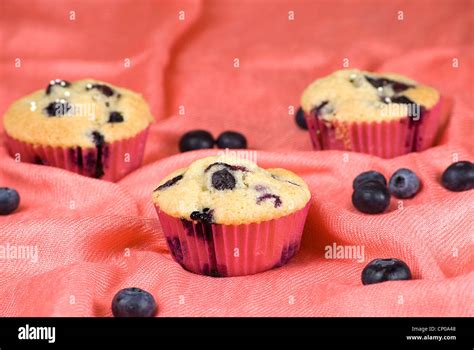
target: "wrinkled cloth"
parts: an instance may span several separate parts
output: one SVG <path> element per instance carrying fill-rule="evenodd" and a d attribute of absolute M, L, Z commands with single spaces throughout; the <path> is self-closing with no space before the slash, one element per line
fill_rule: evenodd
<path fill-rule="evenodd" d="M 89 178 L 52 167 L 15 162 L 6 151 L 2 126 L 0 130 L 0 186 L 16 187 L 21 196 L 21 205 L 15 213 L 0 217 L 0 247 L 37 247 L 37 258 L 0 258 L 0 316 L 111 316 L 111 299 L 121 287 L 141 287 L 156 296 L 160 316 L 474 316 L 473 210 L 474 191 L 453 193 L 440 186 L 440 173 L 456 159 L 473 161 L 473 1 L 428 0 L 379 2 L 374 0 L 354 1 L 151 1 L 139 0 L 23 1 L 3 0 L 0 12 L 0 116 L 12 101 L 58 78 L 69 80 L 91 77 L 140 91 L 149 102 L 156 121 L 151 128 L 142 167 L 116 183 Z M 150 195 L 164 175 L 197 159 L 216 153 L 216 149 L 179 154 L 177 144 L 181 134 L 195 128 L 207 129 L 216 136 L 227 129 L 243 132 L 261 167 L 284 167 L 301 175 L 311 188 L 313 202 L 304 232 L 301 250 L 286 266 L 256 275 L 232 278 L 214 278 L 188 273 L 171 259 Z M 343 62 L 360 69 L 397 72 L 433 86 L 453 102 L 449 122 L 436 148 L 387 160 L 363 154 L 338 151 L 312 151 L 309 135 L 295 125 L 290 106 L 298 107 L 300 92 L 313 80 L 343 67 Z M 393 198 L 387 212 L 380 215 L 364 215 L 351 205 L 352 179 L 359 173 L 374 168 L 389 177 L 399 167 L 409 167 L 422 179 L 422 191 L 414 198 L 400 202 Z M 414 279 L 363 286 L 360 279 L 362 268 L 374 258 L 402 258 L 411 268 Z M 349 256 L 333 260 L 326 255 L 328 245 L 364 248 L 364 262 Z"/>

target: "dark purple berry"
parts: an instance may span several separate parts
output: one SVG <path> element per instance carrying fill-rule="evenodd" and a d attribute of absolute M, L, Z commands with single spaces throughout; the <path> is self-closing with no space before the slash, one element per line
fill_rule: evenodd
<path fill-rule="evenodd" d="M 259 204 L 264 201 L 271 199 L 275 200 L 274 201 L 274 207 L 276 208 L 281 206 L 282 204 L 282 202 L 280 196 L 274 194 L 270 194 L 269 193 L 261 195 L 257 199 L 257 204 Z"/>
<path fill-rule="evenodd" d="M 212 277 L 226 277 L 227 275 L 227 267 L 224 265 L 219 265 L 214 268 L 211 268 L 207 263 L 202 266 L 201 270 L 202 274 Z"/>
<path fill-rule="evenodd" d="M 215 189 L 220 190 L 231 190 L 235 188 L 236 182 L 235 178 L 227 169 L 223 169 L 218 171 L 217 171 L 212 174 L 212 185 Z"/>
<path fill-rule="evenodd" d="M 459 161 L 452 164 L 443 172 L 442 177 L 442 186 L 449 190 L 457 192 L 469 190 L 474 188 L 474 164 L 468 161 Z"/>
<path fill-rule="evenodd" d="M 88 90 L 95 89 L 99 91 L 104 95 L 107 97 L 111 97 L 114 93 L 114 90 L 108 86 L 103 84 L 92 84 L 94 85 L 89 85 L 85 88 Z"/>
<path fill-rule="evenodd" d="M 163 184 L 157 187 L 154 191 L 157 191 L 162 190 L 169 187 L 173 186 L 175 184 L 183 178 L 183 174 L 181 174 L 167 181 Z"/>
<path fill-rule="evenodd" d="M 245 149 L 247 146 L 247 141 L 244 135 L 238 132 L 231 131 L 227 131 L 220 134 L 216 142 L 218 148 L 225 149 L 225 148 L 234 149 Z"/>
<path fill-rule="evenodd" d="M 57 101 L 53 102 L 51 102 L 44 110 L 48 116 L 52 117 L 54 116 L 56 117 L 61 116 L 66 114 L 72 109 L 72 105 L 67 102 Z"/>
<path fill-rule="evenodd" d="M 316 114 L 318 114 L 321 110 L 323 108 L 329 103 L 328 101 L 324 101 L 321 103 L 317 106 L 316 106 L 314 110 L 315 110 Z"/>
<path fill-rule="evenodd" d="M 268 187 L 264 186 L 266 185 L 261 185 L 259 184 L 255 186 L 254 189 L 258 192 L 266 192 L 268 191 Z"/>
<path fill-rule="evenodd" d="M 334 107 L 328 102 L 330 101 L 324 101 L 319 104 L 319 105 L 314 108 L 313 108 L 312 112 L 314 115 L 321 116 L 333 113 L 334 111 Z"/>
<path fill-rule="evenodd" d="M 378 182 L 384 186 L 386 186 L 387 182 L 384 176 L 384 175 L 379 172 L 371 170 L 367 171 L 360 174 L 354 179 L 353 184 L 353 189 L 355 189 L 360 185 L 365 182 L 371 181 Z"/>
<path fill-rule="evenodd" d="M 386 187 L 379 182 L 369 181 L 363 183 L 357 187 L 354 191 L 352 195 L 352 202 L 355 208 L 364 213 L 371 214 L 376 214 L 381 213 L 385 211 L 389 205 L 390 201 L 390 195 Z"/>
<path fill-rule="evenodd" d="M 166 240 L 172 256 L 178 263 L 182 264 L 183 260 L 183 251 L 179 237 L 175 236 L 177 237 L 167 237 Z"/>
<path fill-rule="evenodd" d="M 202 212 L 197 211 L 193 211 L 190 215 L 191 220 L 197 221 L 204 224 L 209 224 L 213 222 L 213 214 L 214 210 L 210 210 L 209 208 L 204 208 Z"/>
<path fill-rule="evenodd" d="M 291 243 L 287 246 L 283 247 L 279 262 L 273 267 L 280 267 L 284 265 L 290 261 L 298 251 L 299 247 L 299 242 L 295 242 Z"/>
<path fill-rule="evenodd" d="M 308 130 L 308 128 L 305 116 L 304 110 L 300 107 L 299 107 L 296 113 L 295 117 L 295 121 L 296 123 L 301 129 Z"/>
<path fill-rule="evenodd" d="M 35 155 L 33 161 L 34 164 L 40 165 L 44 165 L 44 162 L 42 158 L 37 155 Z"/>
<path fill-rule="evenodd" d="M 387 86 L 391 86 L 391 87 L 395 93 L 399 93 L 415 86 L 411 85 L 385 78 L 374 78 L 369 76 L 365 76 L 366 80 L 375 88 L 383 87 Z"/>
<path fill-rule="evenodd" d="M 389 190 L 391 194 L 397 198 L 402 199 L 410 198 L 414 196 L 420 189 L 420 180 L 416 174 L 412 171 L 408 169 L 403 168 L 397 170 L 392 176 L 389 181 Z"/>
<path fill-rule="evenodd" d="M 211 169 L 216 166 L 222 166 L 229 169 L 230 170 L 234 171 L 238 171 L 247 172 L 248 170 L 246 167 L 237 165 L 232 165 L 225 163 L 221 162 L 218 162 L 210 164 L 207 168 L 206 168 L 204 172 L 208 172 Z"/>
<path fill-rule="evenodd" d="M 53 87 L 57 85 L 58 85 L 62 87 L 68 87 L 72 84 L 69 82 L 64 80 L 58 79 L 57 79 L 50 81 L 50 82 L 46 89 L 46 94 L 48 95 L 50 94 Z"/>
<path fill-rule="evenodd" d="M 68 149 L 68 156 L 71 161 L 81 169 L 83 169 L 84 163 L 82 148 L 80 147 L 72 147 Z"/>
<path fill-rule="evenodd" d="M 414 109 L 418 107 L 419 107 L 421 115 L 424 111 L 424 107 L 415 103 L 415 102 L 405 96 L 401 95 L 403 96 L 382 97 L 381 96 L 381 101 L 387 104 L 394 103 L 398 104 L 411 105 L 411 108 Z"/>
<path fill-rule="evenodd" d="M 179 148 L 181 152 L 185 152 L 194 150 L 214 148 L 214 140 L 211 134 L 204 130 L 194 130 L 186 133 L 182 136 L 179 142 Z"/>
<path fill-rule="evenodd" d="M 411 104 L 416 105 L 416 103 L 407 97 L 402 95 L 403 96 L 398 96 L 390 97 L 388 98 L 389 103 L 404 104 Z"/>
<path fill-rule="evenodd" d="M 105 141 L 104 135 L 103 135 L 98 131 L 93 131 L 92 134 L 93 142 L 97 147 L 102 146 L 104 145 Z"/>
<path fill-rule="evenodd" d="M 151 294 L 139 288 L 126 288 L 119 291 L 114 297 L 112 303 L 112 312 L 115 317 L 154 317 L 157 311 L 157 306 L 155 300 Z"/>
<path fill-rule="evenodd" d="M 372 261 L 363 269 L 362 274 L 362 283 L 365 285 L 383 282 L 387 281 L 402 280 L 412 280 L 412 275 L 410 270 L 406 263 L 398 259 L 392 258 L 390 259 L 376 259 Z"/>
<path fill-rule="evenodd" d="M 124 121 L 124 117 L 123 116 L 120 112 L 115 111 L 111 111 L 109 115 L 108 123 L 119 123 Z"/>
<path fill-rule="evenodd" d="M 10 214 L 15 211 L 18 207 L 20 202 L 20 197 L 18 193 L 15 189 L 6 187 L 1 187 L 0 190 L 0 215 L 6 215 Z"/>
<path fill-rule="evenodd" d="M 104 171 L 103 161 L 105 142 L 105 138 L 103 134 L 102 134 L 98 131 L 93 131 L 92 134 L 93 143 L 95 144 L 96 148 L 96 157 L 94 167 L 93 177 L 96 178 L 100 178 L 105 174 Z M 94 160 L 92 159 L 91 163 L 94 163 Z"/>

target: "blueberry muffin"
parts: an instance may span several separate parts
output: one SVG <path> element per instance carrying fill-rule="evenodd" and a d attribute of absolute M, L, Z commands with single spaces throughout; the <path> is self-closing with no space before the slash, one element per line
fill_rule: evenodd
<path fill-rule="evenodd" d="M 434 88 L 422 85 L 413 80 L 397 74 L 380 74 L 352 69 L 337 71 L 310 84 L 303 93 L 301 100 L 301 107 L 305 114 L 314 148 L 318 150 L 331 149 L 349 150 L 367 153 L 387 158 L 425 149 L 431 146 L 438 130 L 441 95 Z"/>
<path fill-rule="evenodd" d="M 116 180 L 140 165 L 142 158 L 148 128 L 153 119 L 148 106 L 142 96 L 130 90 L 99 81 L 88 79 L 72 82 L 57 79 L 51 81 L 45 89 L 39 90 L 14 102 L 4 114 L 4 126 L 7 136 L 7 143 L 10 153 L 22 161 L 61 167 L 91 177 Z"/>
<path fill-rule="evenodd" d="M 234 276 L 255 273 L 285 264 L 298 250 L 302 232 L 310 201 L 310 193 L 306 184 L 300 177 L 285 169 L 262 169 L 251 161 L 224 156 L 216 156 L 197 160 L 187 168 L 177 170 L 162 180 L 160 184 L 153 192 L 153 199 L 173 258 L 186 269 L 198 273 L 215 276 Z"/>

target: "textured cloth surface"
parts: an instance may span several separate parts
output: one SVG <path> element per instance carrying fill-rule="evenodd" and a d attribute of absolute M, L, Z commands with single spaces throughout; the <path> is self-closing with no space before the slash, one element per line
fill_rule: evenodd
<path fill-rule="evenodd" d="M 21 1 L 3 0 L 0 6 L 0 116 L 14 99 L 46 85 L 49 80 L 57 77 L 69 80 L 92 77 L 140 91 L 150 103 L 157 122 L 151 128 L 143 167 L 116 183 L 87 178 L 52 167 L 18 163 L 8 156 L 1 127 L 0 186 L 10 186 L 20 190 L 21 206 L 13 215 L 0 217 L 0 247 L 37 246 L 38 260 L 3 257 L 0 261 L 0 316 L 110 316 L 112 296 L 121 288 L 134 286 L 149 290 L 157 300 L 161 316 L 474 316 L 474 280 L 472 248 L 474 192 L 450 193 L 439 185 L 440 174 L 455 158 L 473 160 L 473 1 L 393 1 L 382 4 L 378 1 L 128 1 Z M 256 275 L 236 278 L 212 278 L 188 273 L 171 259 L 151 199 L 151 192 L 164 175 L 196 159 L 216 152 L 209 150 L 178 155 L 177 140 L 184 131 L 197 128 L 209 129 L 215 135 L 227 129 L 244 131 L 261 167 L 284 167 L 299 174 L 308 182 L 314 199 L 306 225 L 301 250 L 287 266 Z M 433 86 L 454 102 L 448 125 L 438 145 L 426 151 L 387 160 L 361 154 L 333 151 L 313 152 L 308 134 L 297 128 L 288 112 L 290 105 L 298 106 L 300 92 L 315 78 L 341 68 L 346 58 L 351 67 L 377 71 L 396 71 Z M 360 172 L 374 168 L 389 176 L 399 167 L 409 167 L 422 177 L 423 188 L 415 198 L 400 204 L 393 198 L 387 214 L 371 216 L 358 213 L 351 205 L 352 180 Z M 415 280 L 363 286 L 359 279 L 366 262 L 378 257 L 398 257 L 411 267 Z M 364 247 L 365 261 L 325 258 L 325 248 L 335 245 Z M 294 20 L 289 20 L 289 11 L 294 11 Z"/>

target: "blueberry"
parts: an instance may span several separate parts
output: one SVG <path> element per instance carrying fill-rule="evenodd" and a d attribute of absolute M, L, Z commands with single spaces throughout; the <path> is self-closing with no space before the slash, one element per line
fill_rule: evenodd
<path fill-rule="evenodd" d="M 55 85 L 59 85 L 63 87 L 68 87 L 72 84 L 69 82 L 64 80 L 58 79 L 54 79 L 56 80 L 51 80 L 49 84 L 46 89 L 46 94 L 48 95 L 50 94 L 52 89 Z"/>
<path fill-rule="evenodd" d="M 363 269 L 362 274 L 362 283 L 365 285 L 383 282 L 385 281 L 402 280 L 411 280 L 412 278 L 411 272 L 409 268 L 406 263 L 398 259 L 392 258 L 388 259 L 376 259 L 372 261 Z"/>
<path fill-rule="evenodd" d="M 182 136 L 179 142 L 179 148 L 181 152 L 203 149 L 213 148 L 214 144 L 214 140 L 212 136 L 208 131 L 202 130 L 194 130 L 186 133 Z"/>
<path fill-rule="evenodd" d="M 95 161 L 92 159 L 91 163 L 94 164 L 94 168 L 93 177 L 97 178 L 101 178 L 104 174 L 104 167 L 103 158 L 106 153 L 106 147 L 105 149 L 106 144 L 104 135 L 97 131 L 93 131 L 92 134 L 93 143 L 95 144 L 96 148 L 96 157 Z"/>
<path fill-rule="evenodd" d="M 259 204 L 263 201 L 265 201 L 269 199 L 273 199 L 274 201 L 274 207 L 276 208 L 281 206 L 282 202 L 280 196 L 273 194 L 272 194 L 267 193 L 262 195 L 257 198 L 257 204 Z"/>
<path fill-rule="evenodd" d="M 322 102 L 319 105 L 314 108 L 313 107 L 312 113 L 320 116 L 329 114 L 334 113 L 334 108 L 327 100 Z"/>
<path fill-rule="evenodd" d="M 210 267 L 209 264 L 204 264 L 201 269 L 202 273 L 203 274 L 212 277 L 226 277 L 227 275 L 227 267 L 224 265 L 219 265 L 213 268 Z"/>
<path fill-rule="evenodd" d="M 17 191 L 13 188 L 1 187 L 0 190 L 0 215 L 7 215 L 13 212 L 18 208 L 20 201 L 20 197 Z"/>
<path fill-rule="evenodd" d="M 450 165 L 442 174 L 442 186 L 449 190 L 457 192 L 469 190 L 474 188 L 474 164 L 468 161 L 460 161 Z"/>
<path fill-rule="evenodd" d="M 364 213 L 371 214 L 376 214 L 381 213 L 386 210 L 389 205 L 390 201 L 390 195 L 386 187 L 379 182 L 369 181 L 363 183 L 357 187 L 354 191 L 352 195 L 352 202 L 355 208 Z"/>
<path fill-rule="evenodd" d="M 108 86 L 103 84 L 88 84 L 86 87 L 87 90 L 96 89 L 100 91 L 101 93 L 107 97 L 111 97 L 114 93 L 114 90 Z"/>
<path fill-rule="evenodd" d="M 236 182 L 235 178 L 227 169 L 223 169 L 218 171 L 217 171 L 212 174 L 212 185 L 215 189 L 220 190 L 226 190 L 230 189 L 231 190 L 235 188 Z"/>
<path fill-rule="evenodd" d="M 124 121 L 124 117 L 123 116 L 120 112 L 115 111 L 111 111 L 109 115 L 108 123 L 119 123 Z"/>
<path fill-rule="evenodd" d="M 371 181 L 378 182 L 384 186 L 387 186 L 387 182 L 384 176 L 384 175 L 379 172 L 372 170 L 361 173 L 357 176 L 356 177 L 353 182 L 353 189 L 355 189 L 360 185 L 365 182 Z"/>
<path fill-rule="evenodd" d="M 243 149 L 247 148 L 247 141 L 244 135 L 238 132 L 231 131 L 227 131 L 220 134 L 216 141 L 218 148 L 225 149 L 225 148 L 234 149 Z"/>
<path fill-rule="evenodd" d="M 299 107 L 295 116 L 295 121 L 296 123 L 301 129 L 308 130 L 307 122 L 306 121 L 305 114 L 302 108 L 300 107 Z"/>
<path fill-rule="evenodd" d="M 401 96 L 397 96 L 391 97 L 388 98 L 390 102 L 388 103 L 405 104 L 411 104 L 415 105 L 416 103 L 407 97 L 402 95 Z"/>
<path fill-rule="evenodd" d="M 204 173 L 205 172 L 207 172 L 211 169 L 216 166 L 222 166 L 229 169 L 233 171 L 240 171 L 245 172 L 249 171 L 246 167 L 238 165 L 232 165 L 222 162 L 216 162 L 211 164 L 205 169 Z"/>
<path fill-rule="evenodd" d="M 419 113 L 422 114 L 424 113 L 425 109 L 423 106 L 417 104 L 413 101 L 405 96 L 401 95 L 403 96 L 382 97 L 381 96 L 381 101 L 387 104 L 393 103 L 400 104 L 411 105 L 412 110 L 413 109 L 419 107 Z"/>
<path fill-rule="evenodd" d="M 299 242 L 293 242 L 283 248 L 281 254 L 279 262 L 273 267 L 280 267 L 284 265 L 290 261 L 297 252 L 299 247 Z"/>
<path fill-rule="evenodd" d="M 35 155 L 33 159 L 33 163 L 39 165 L 44 165 L 44 160 L 43 162 L 42 158 L 37 155 Z"/>
<path fill-rule="evenodd" d="M 56 116 L 56 117 L 61 116 L 66 114 L 72 109 L 72 105 L 65 101 L 54 101 L 56 102 L 51 102 L 44 110 L 47 114 L 47 115 L 51 117 Z"/>
<path fill-rule="evenodd" d="M 402 199 L 410 198 L 414 196 L 420 189 L 420 180 L 416 174 L 412 171 L 405 168 L 401 168 L 396 171 L 392 176 L 389 181 L 389 190 L 392 195 L 397 198 Z"/>
<path fill-rule="evenodd" d="M 154 191 L 157 191 L 162 190 L 169 187 L 173 186 L 175 184 L 183 178 L 183 174 L 181 174 L 167 181 L 163 184 L 157 187 Z"/>
<path fill-rule="evenodd" d="M 399 93 L 415 86 L 411 85 L 400 82 L 385 78 L 374 78 L 369 76 L 365 76 L 365 79 L 375 88 L 383 87 L 387 86 L 391 86 L 391 87 L 395 93 Z"/>
<path fill-rule="evenodd" d="M 213 221 L 213 214 L 214 210 L 210 210 L 209 208 L 204 208 L 202 212 L 197 211 L 193 211 L 190 215 L 191 220 L 197 221 L 201 223 L 208 224 L 212 223 Z"/>
<path fill-rule="evenodd" d="M 97 147 L 103 146 L 105 143 L 105 139 L 103 134 L 102 134 L 98 131 L 93 131 L 92 134 L 93 142 L 96 146 Z"/>
<path fill-rule="evenodd" d="M 264 186 L 266 185 L 261 185 L 259 184 L 255 186 L 254 189 L 258 192 L 266 192 L 268 191 L 268 187 Z"/>
<path fill-rule="evenodd" d="M 181 264 L 183 263 L 183 251 L 179 237 L 175 236 L 177 237 L 167 237 L 166 240 L 172 256 L 175 260 L 176 261 Z"/>
<path fill-rule="evenodd" d="M 114 297 L 112 303 L 112 312 L 115 317 L 153 317 L 157 311 L 157 306 L 153 296 L 149 293 L 139 288 L 126 288 L 119 291 Z"/>

